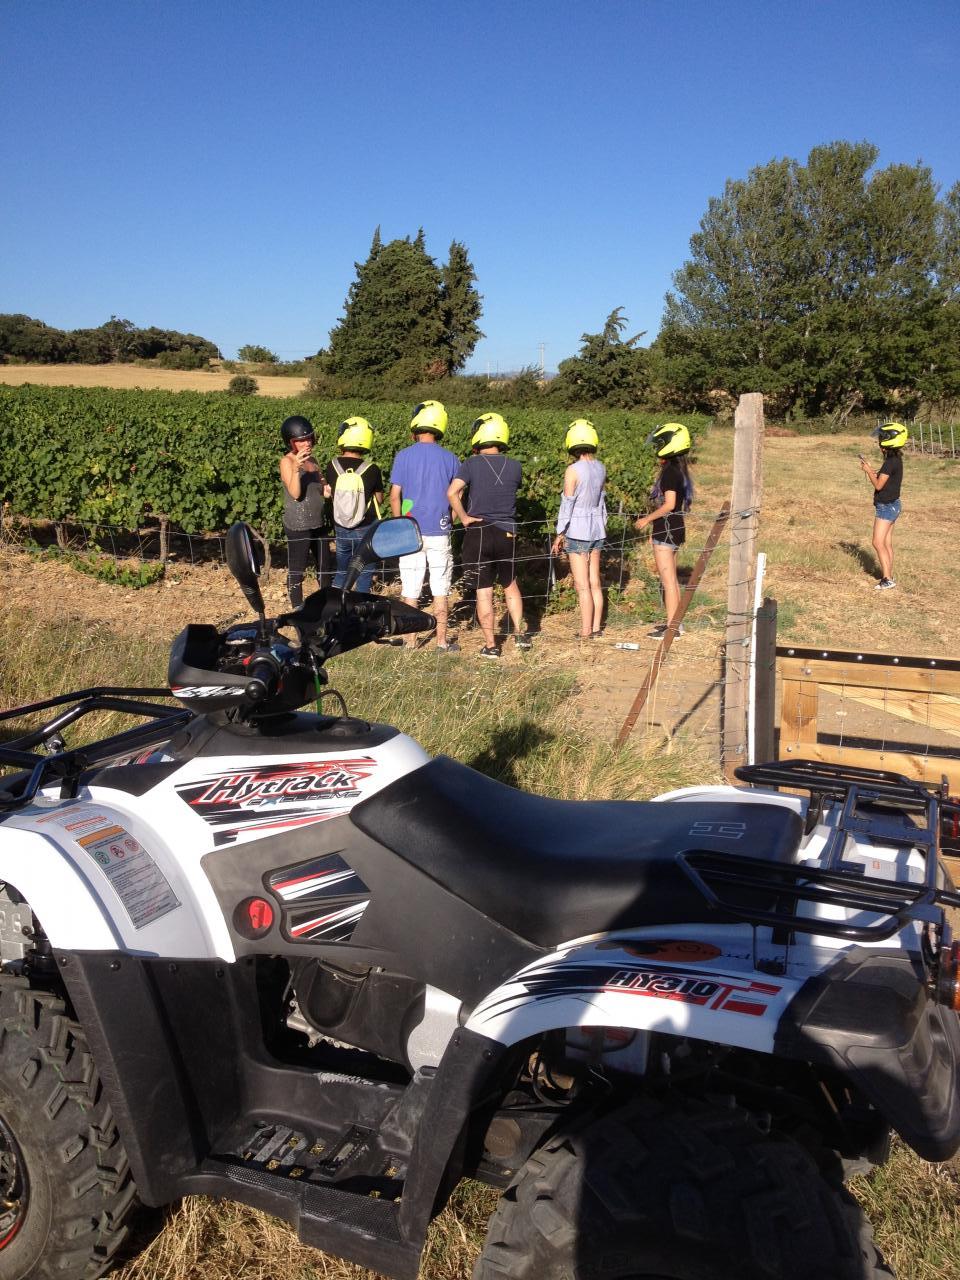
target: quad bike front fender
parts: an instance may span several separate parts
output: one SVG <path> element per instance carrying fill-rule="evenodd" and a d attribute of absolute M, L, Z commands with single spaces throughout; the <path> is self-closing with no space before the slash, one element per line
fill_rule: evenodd
<path fill-rule="evenodd" d="M 235 959 L 224 917 L 199 866 L 183 868 L 161 837 L 130 813 L 102 802 L 76 801 L 41 809 L 34 805 L 0 823 L 0 881 L 12 887 L 28 903 L 55 951 L 107 951 L 153 956 Z"/>
<path fill-rule="evenodd" d="M 108 912 L 89 881 L 54 842 L 34 833 L 4 825 L 0 830 L 0 880 L 25 900 L 42 925 L 54 948 L 68 949 L 78 944 L 86 949 L 112 951 L 120 949 L 121 941 Z"/>

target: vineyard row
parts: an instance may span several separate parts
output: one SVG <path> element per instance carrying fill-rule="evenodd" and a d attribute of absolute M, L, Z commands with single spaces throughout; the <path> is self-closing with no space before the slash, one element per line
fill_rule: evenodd
<path fill-rule="evenodd" d="M 0 387 L 0 492 L 10 514 L 56 521 L 76 520 L 134 530 L 160 517 L 188 533 L 222 530 L 241 518 L 271 537 L 280 535 L 282 504 L 277 465 L 282 452 L 278 425 L 294 412 L 308 415 L 317 430 L 317 457 L 330 457 L 336 452 L 337 425 L 353 413 L 367 417 L 376 431 L 372 456 L 387 477 L 394 454 L 409 443 L 410 405 L 384 402 L 254 399 L 208 393 L 38 387 Z M 563 470 L 568 459 L 562 445 L 570 413 L 507 407 L 503 412 L 511 427 L 510 451 L 524 466 L 524 480 L 517 514 L 524 520 L 552 520 L 558 509 Z M 643 441 L 657 420 L 653 415 L 610 410 L 590 415 L 601 436 L 601 456 L 608 467 L 608 501 L 612 509 L 640 510 L 653 479 L 653 458 Z M 445 445 L 463 457 L 469 452 L 471 425 L 478 413 L 499 407 L 493 402 L 472 409 L 452 405 Z M 687 416 L 683 418 L 695 437 L 708 420 Z"/>

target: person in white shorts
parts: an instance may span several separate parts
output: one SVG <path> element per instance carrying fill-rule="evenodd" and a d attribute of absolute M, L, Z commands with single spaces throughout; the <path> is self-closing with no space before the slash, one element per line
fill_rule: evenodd
<path fill-rule="evenodd" d="M 436 621 L 437 649 L 442 652 L 459 652 L 459 644 L 447 638 L 448 605 L 453 565 L 450 537 L 452 522 L 447 490 L 460 465 L 458 457 L 441 446 L 440 442 L 447 427 L 448 416 L 441 402 L 427 401 L 415 406 L 410 426 L 415 442 L 395 455 L 391 473 L 390 503 L 393 516 L 410 515 L 418 521 L 423 539 L 423 551 L 399 558 L 402 597 L 406 603 L 416 606 L 428 571 Z M 414 648 L 417 640 L 412 635 L 406 640 L 407 647 Z"/>

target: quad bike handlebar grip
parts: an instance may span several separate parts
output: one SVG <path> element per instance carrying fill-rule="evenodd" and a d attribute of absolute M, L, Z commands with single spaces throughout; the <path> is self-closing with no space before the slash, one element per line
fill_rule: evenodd
<path fill-rule="evenodd" d="M 247 672 L 249 677 L 246 689 L 246 695 L 252 701 L 261 702 L 275 692 L 279 671 L 275 659 L 257 659 L 250 663 Z"/>

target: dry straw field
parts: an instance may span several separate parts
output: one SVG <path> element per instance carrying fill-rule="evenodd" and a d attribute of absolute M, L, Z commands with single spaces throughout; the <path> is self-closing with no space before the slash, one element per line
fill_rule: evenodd
<path fill-rule="evenodd" d="M 0 365 L 0 382 L 9 385 L 35 384 L 44 386 L 103 387 L 126 389 L 181 391 L 225 391 L 234 373 L 217 369 L 189 371 L 170 370 L 129 364 L 85 365 L 78 364 L 42 365 Z M 306 385 L 306 378 L 257 375 L 258 394 L 275 397 L 287 397 L 299 395 Z"/>

